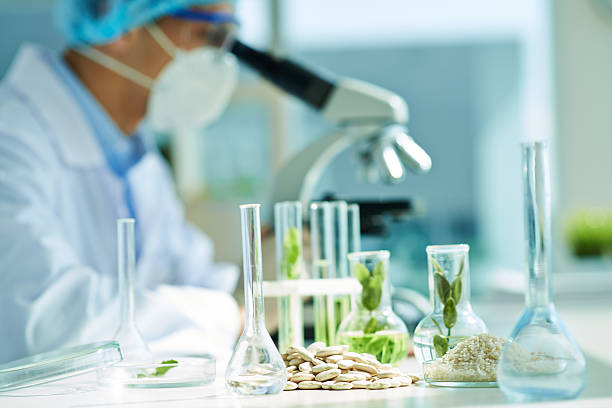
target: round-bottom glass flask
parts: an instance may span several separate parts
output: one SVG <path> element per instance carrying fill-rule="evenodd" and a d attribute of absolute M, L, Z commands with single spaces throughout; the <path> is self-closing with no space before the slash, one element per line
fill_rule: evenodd
<path fill-rule="evenodd" d="M 470 282 L 468 253 L 469 245 L 461 244 L 459 245 L 439 245 L 427 247 L 430 299 L 433 311 L 422 319 L 415 329 L 414 342 L 414 348 L 415 356 L 421 364 L 434 360 L 442 356 L 460 342 L 470 337 L 487 332 L 487 328 L 483 320 L 473 312 L 470 302 Z"/>
<path fill-rule="evenodd" d="M 350 351 L 373 354 L 382 363 L 396 363 L 406 357 L 409 346 L 409 336 L 405 323 L 392 311 L 390 295 L 390 285 L 388 277 L 389 251 L 375 251 L 371 252 L 356 252 L 348 255 L 352 273 L 362 286 L 361 294 L 353 296 L 353 305 L 352 310 L 339 326 L 337 337 L 340 344 L 348 344 Z"/>

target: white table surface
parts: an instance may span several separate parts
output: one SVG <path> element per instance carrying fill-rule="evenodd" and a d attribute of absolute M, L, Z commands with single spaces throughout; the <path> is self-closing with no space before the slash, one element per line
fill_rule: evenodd
<path fill-rule="evenodd" d="M 105 389 L 97 386 L 94 373 L 54 383 L 18 390 L 0 393 L 0 408 L 17 407 L 71 408 L 154 407 L 280 407 L 321 407 L 334 406 L 367 408 L 374 407 L 490 407 L 510 404 L 499 389 L 462 389 L 433 387 L 422 384 L 415 386 L 383 390 L 350 390 L 346 391 L 302 390 L 281 393 L 277 395 L 239 398 L 228 395 L 224 389 L 221 376 L 210 386 L 176 389 Z M 612 354 L 610 346 L 612 337 L 612 296 L 598 296 L 590 298 L 558 302 L 558 308 L 565 322 L 587 355 L 589 371 L 589 381 L 586 389 L 578 400 L 551 402 L 534 405 L 544 407 L 612 407 Z M 520 314 L 523 307 L 517 301 L 505 302 L 474 304 L 476 311 L 488 322 L 492 333 L 506 335 Z M 402 365 L 402 370 L 416 372 L 418 368 L 414 359 L 408 359 Z"/>

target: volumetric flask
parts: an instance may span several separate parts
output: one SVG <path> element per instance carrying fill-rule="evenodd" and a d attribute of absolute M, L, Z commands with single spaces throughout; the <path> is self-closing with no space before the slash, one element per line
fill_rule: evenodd
<path fill-rule="evenodd" d="M 286 382 L 286 368 L 282 358 L 265 327 L 264 300 L 262 288 L 263 275 L 262 266 L 260 214 L 260 205 L 256 204 L 240 205 L 241 213 L 245 307 L 246 317 L 245 328 L 236 345 L 225 374 L 226 388 L 231 392 L 243 395 L 275 394 L 282 390 Z"/>
<path fill-rule="evenodd" d="M 501 389 L 512 401 L 523 401 L 576 398 L 586 386 L 586 363 L 582 352 L 561 320 L 552 301 L 550 260 L 551 226 L 551 195 L 548 147 L 545 142 L 531 142 L 523 145 L 523 168 L 525 220 L 527 240 L 528 284 L 525 298 L 526 306 L 523 314 L 513 331 L 502 352 L 498 366 L 498 382 Z"/>

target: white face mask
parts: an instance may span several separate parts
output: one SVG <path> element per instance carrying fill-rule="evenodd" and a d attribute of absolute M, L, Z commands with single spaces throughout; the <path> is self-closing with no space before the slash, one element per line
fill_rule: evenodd
<path fill-rule="evenodd" d="M 146 26 L 147 30 L 169 55 L 174 57 L 155 80 L 118 61 L 94 48 L 83 48 L 76 51 L 128 79 L 144 87 L 151 89 L 148 105 L 147 120 L 155 131 L 171 133 L 205 126 L 220 117 L 229 103 L 232 94 L 237 84 L 238 70 L 236 58 L 232 54 L 220 53 L 216 48 L 206 47 L 188 51 L 177 48 L 157 25 Z"/>
<path fill-rule="evenodd" d="M 201 127 L 217 119 L 224 112 L 237 85 L 237 61 L 233 55 L 220 52 L 216 49 L 210 47 L 197 49 L 192 51 L 184 51 L 176 47 L 161 29 L 156 25 L 147 26 L 147 30 L 173 59 L 164 69 L 156 80 L 149 100 L 148 117 L 151 125 L 155 130 L 167 132 Z"/>

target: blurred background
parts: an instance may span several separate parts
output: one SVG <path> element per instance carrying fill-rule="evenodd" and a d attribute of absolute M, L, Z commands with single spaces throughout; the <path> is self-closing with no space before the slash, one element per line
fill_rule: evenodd
<path fill-rule="evenodd" d="M 242 42 L 296 59 L 318 69 L 371 82 L 401 95 L 410 104 L 409 134 L 432 156 L 433 168 L 427 175 L 410 174 L 398 185 L 368 184 L 357 177 L 356 152 L 353 148 L 339 156 L 326 171 L 314 194 L 315 200 L 330 195 L 349 200 L 373 200 L 410 203 L 408 210 L 383 215 L 380 228 L 364 232 L 363 248 L 392 250 L 392 283 L 427 293 L 426 244 L 470 243 L 473 291 L 487 295 L 497 290 L 522 291 L 524 255 L 520 157 L 520 140 L 550 138 L 553 152 L 554 262 L 557 294 L 609 290 L 612 286 L 612 161 L 609 156 L 612 149 L 612 3 L 608 0 L 461 0 L 380 0 L 376 2 L 361 0 L 241 0 L 238 7 Z M 215 240 L 217 260 L 241 262 L 238 203 L 261 202 L 270 210 L 275 172 L 291 157 L 332 130 L 332 125 L 297 101 L 281 93 L 245 68 L 230 108 L 216 124 L 189 136 L 159 138 L 159 145 L 169 159 L 190 218 Z M 1 0 L 0 9 L 0 76 L 5 73 L 20 43 L 30 40 L 61 51 L 62 42 L 52 23 L 53 0 Z M 273 255 L 264 257 L 266 269 L 273 270 Z"/>

